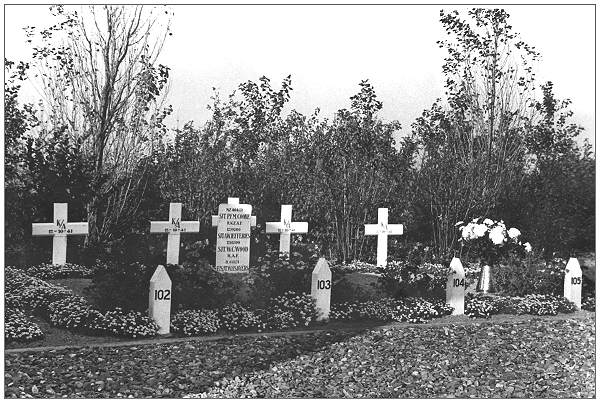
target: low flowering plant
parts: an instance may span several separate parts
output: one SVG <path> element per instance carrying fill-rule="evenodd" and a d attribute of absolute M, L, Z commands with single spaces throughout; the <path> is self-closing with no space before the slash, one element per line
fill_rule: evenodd
<path fill-rule="evenodd" d="M 455 224 L 460 232 L 460 241 L 463 247 L 467 247 L 472 251 L 476 253 L 485 264 L 494 265 L 498 263 L 501 258 L 507 256 L 510 252 L 527 253 L 532 251 L 531 245 L 527 242 L 523 243 L 521 239 L 521 231 L 516 228 L 508 228 L 502 220 L 496 221 L 486 218 L 479 217 L 472 220 L 468 223 L 461 221 Z"/>

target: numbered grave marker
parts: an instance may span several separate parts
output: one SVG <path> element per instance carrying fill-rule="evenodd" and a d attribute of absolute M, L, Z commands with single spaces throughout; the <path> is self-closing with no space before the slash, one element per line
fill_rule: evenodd
<path fill-rule="evenodd" d="M 564 281 L 564 297 L 568 300 L 572 302 L 576 305 L 577 309 L 581 309 L 582 278 L 582 271 L 579 264 L 578 259 L 571 257 L 567 263 Z"/>
<path fill-rule="evenodd" d="M 292 205 L 281 205 L 281 222 L 266 222 L 266 233 L 280 233 L 280 253 L 284 253 L 289 255 L 290 251 L 291 235 L 293 233 L 303 234 L 308 232 L 308 222 L 292 222 Z"/>
<path fill-rule="evenodd" d="M 87 222 L 77 222 L 69 223 L 67 219 L 68 213 L 68 203 L 54 203 L 54 223 L 32 223 L 32 236 L 53 236 L 53 248 L 52 265 L 63 265 L 66 263 L 67 243 L 67 236 L 74 235 L 87 235 L 89 227 Z"/>
<path fill-rule="evenodd" d="M 219 204 L 218 216 L 212 216 L 212 225 L 217 227 L 216 258 L 215 269 L 220 272 L 231 273 L 247 273 L 249 269 L 251 235 L 250 233 L 251 227 L 256 225 L 256 217 L 251 215 L 252 211 L 252 206 L 248 204 L 239 204 L 239 198 L 229 198 L 227 204 Z"/>
<path fill-rule="evenodd" d="M 403 235 L 403 224 L 388 224 L 388 208 L 378 208 L 378 224 L 365 224 L 365 235 L 378 235 L 377 248 L 377 266 L 384 267 L 387 265 L 387 251 L 388 235 Z"/>
<path fill-rule="evenodd" d="M 150 281 L 149 296 L 149 316 L 156 322 L 159 327 L 158 334 L 166 334 L 170 333 L 170 321 L 171 301 L 172 297 L 171 290 L 172 282 L 164 266 L 159 265 L 155 271 Z"/>
<path fill-rule="evenodd" d="M 168 234 L 167 249 L 167 255 L 166 264 L 179 264 L 180 235 L 183 233 L 198 233 L 200 230 L 200 225 L 199 221 L 181 221 L 182 203 L 170 203 L 169 216 L 169 221 L 152 221 L 150 231 L 152 233 L 164 233 Z"/>
<path fill-rule="evenodd" d="M 317 320 L 321 321 L 324 320 L 329 320 L 332 285 L 332 275 L 327 260 L 324 258 L 320 258 L 315 267 L 312 274 L 311 295 L 316 301 L 316 306 L 319 313 Z"/>
<path fill-rule="evenodd" d="M 465 280 L 465 273 L 460 258 L 454 257 L 450 264 L 450 271 L 446 286 L 446 303 L 454 308 L 452 315 L 463 315 L 464 313 Z"/>

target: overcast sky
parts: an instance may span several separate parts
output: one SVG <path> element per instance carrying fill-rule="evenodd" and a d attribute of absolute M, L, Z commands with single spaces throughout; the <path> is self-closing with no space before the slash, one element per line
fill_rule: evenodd
<path fill-rule="evenodd" d="M 319 106 L 323 117 L 331 117 L 336 110 L 349 106 L 349 97 L 358 92 L 358 83 L 363 79 L 370 79 L 383 103 L 382 118 L 400 120 L 404 132 L 409 131 L 411 123 L 438 97 L 443 97 L 441 68 L 444 52 L 434 43 L 445 36 L 438 19 L 440 9 L 464 9 L 450 6 L 222 6 L 182 5 L 173 7 L 172 36 L 167 41 L 159 62 L 171 67 L 171 86 L 169 101 L 174 108 L 171 126 L 192 120 L 202 124 L 209 116 L 206 106 L 210 101 L 213 87 L 217 87 L 222 95 L 227 95 L 245 80 L 257 80 L 263 75 L 268 76 L 277 89 L 284 77 L 291 73 L 293 88 L 290 107 L 308 115 Z M 552 80 L 558 98 L 571 98 L 574 121 L 585 127 L 585 136 L 594 139 L 595 51 L 594 6 L 531 5 L 502 7 L 510 14 L 510 22 L 525 42 L 536 47 L 543 57 L 537 66 L 537 83 Z M 26 48 L 22 27 L 29 25 L 40 27 L 49 21 L 48 6 L 19 5 L 5 7 L 5 57 L 14 60 L 25 60 L 30 51 Z"/>

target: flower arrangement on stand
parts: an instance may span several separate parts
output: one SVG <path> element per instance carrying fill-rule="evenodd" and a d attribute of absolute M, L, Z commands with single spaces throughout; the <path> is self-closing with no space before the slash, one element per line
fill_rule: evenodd
<path fill-rule="evenodd" d="M 507 228 L 503 221 L 495 221 L 488 218 L 477 217 L 468 223 L 461 221 L 455 224 L 460 232 L 460 240 L 462 247 L 468 247 L 470 252 L 472 252 L 479 256 L 482 266 L 482 268 L 476 290 L 485 293 L 489 293 L 494 291 L 492 275 L 492 267 L 498 264 L 501 258 L 507 256 L 510 252 L 529 253 L 533 250 L 531 246 L 528 242 L 523 243 L 521 239 L 521 231 L 516 228 Z"/>

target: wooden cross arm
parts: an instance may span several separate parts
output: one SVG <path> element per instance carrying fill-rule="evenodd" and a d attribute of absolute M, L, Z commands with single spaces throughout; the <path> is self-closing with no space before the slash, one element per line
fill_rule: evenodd
<path fill-rule="evenodd" d="M 150 231 L 152 233 L 166 233 L 189 232 L 196 232 L 196 233 L 200 231 L 200 221 L 184 221 L 180 222 L 180 227 L 178 231 L 172 223 L 165 221 L 155 221 L 150 223 L 151 224 Z"/>
<path fill-rule="evenodd" d="M 266 222 L 266 233 L 308 233 L 308 222 L 295 222 L 290 224 L 290 227 L 286 227 L 282 222 Z"/>
<path fill-rule="evenodd" d="M 64 235 L 87 235 L 89 232 L 89 224 L 86 222 L 81 222 L 77 223 L 66 223 L 64 230 L 60 230 L 54 223 L 32 223 L 32 236 L 41 236 Z"/>

